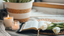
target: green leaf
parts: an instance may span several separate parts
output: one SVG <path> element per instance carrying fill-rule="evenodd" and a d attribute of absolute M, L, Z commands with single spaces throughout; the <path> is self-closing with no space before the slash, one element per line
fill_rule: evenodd
<path fill-rule="evenodd" d="M 48 27 L 47 30 L 51 30 L 55 27 Z"/>
<path fill-rule="evenodd" d="M 9 2 L 13 2 L 10 0 L 9 0 Z"/>
<path fill-rule="evenodd" d="M 20 4 L 22 0 L 19 0 L 19 2 Z"/>
<path fill-rule="evenodd" d="M 60 27 L 62 31 L 64 28 L 64 23 L 53 23 L 52 22 L 53 26 L 47 28 L 47 30 L 51 30 L 55 27 Z"/>
<path fill-rule="evenodd" d="M 9 0 L 9 2 L 18 3 L 24 3 L 32 1 L 33 0 Z M 3 0 L 6 2 L 7 2 L 7 0 Z"/>
<path fill-rule="evenodd" d="M 62 30 L 64 30 L 64 28 L 59 28 Z"/>
<path fill-rule="evenodd" d="M 10 1 L 13 2 L 13 0 Z"/>
<path fill-rule="evenodd" d="M 7 0 L 3 0 L 6 2 L 7 2 Z"/>
<path fill-rule="evenodd" d="M 15 4 L 17 1 L 18 0 L 15 0 Z"/>

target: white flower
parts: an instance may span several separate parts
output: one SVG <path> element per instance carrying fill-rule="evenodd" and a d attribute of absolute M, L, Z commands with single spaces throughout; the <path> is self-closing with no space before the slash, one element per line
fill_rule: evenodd
<path fill-rule="evenodd" d="M 50 23 L 52 22 L 47 21 L 44 23 L 48 25 L 46 26 L 52 26 L 54 25 Z"/>
<path fill-rule="evenodd" d="M 46 30 L 47 28 L 47 24 L 43 24 L 40 28 L 43 30 Z"/>
<path fill-rule="evenodd" d="M 50 24 L 49 27 L 53 26 L 53 24 Z"/>
<path fill-rule="evenodd" d="M 56 35 L 57 34 L 60 32 L 60 28 L 59 27 L 55 27 L 54 29 L 53 27 L 53 31 Z"/>

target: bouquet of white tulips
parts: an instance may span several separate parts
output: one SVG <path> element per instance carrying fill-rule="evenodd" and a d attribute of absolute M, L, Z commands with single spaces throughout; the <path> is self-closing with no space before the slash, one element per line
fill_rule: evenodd
<path fill-rule="evenodd" d="M 61 30 L 64 30 L 64 22 L 58 23 L 47 22 L 43 22 L 46 23 L 42 25 L 41 28 L 43 30 L 51 30 L 56 34 L 60 33 Z"/>

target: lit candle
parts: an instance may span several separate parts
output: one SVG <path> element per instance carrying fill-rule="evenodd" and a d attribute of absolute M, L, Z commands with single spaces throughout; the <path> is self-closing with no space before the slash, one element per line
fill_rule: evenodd
<path fill-rule="evenodd" d="M 15 22 L 12 26 L 12 30 L 18 30 L 19 28 L 19 24 L 16 20 Z"/>
<path fill-rule="evenodd" d="M 9 27 L 8 28 L 12 27 L 13 21 L 13 17 L 9 17 L 9 15 L 6 17 L 4 17 L 4 23 L 5 27 Z"/>

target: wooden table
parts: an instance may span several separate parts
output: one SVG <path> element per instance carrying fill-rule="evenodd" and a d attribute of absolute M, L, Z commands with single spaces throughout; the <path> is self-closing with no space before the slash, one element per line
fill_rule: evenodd
<path fill-rule="evenodd" d="M 19 34 L 14 31 L 6 31 L 12 36 L 37 36 L 37 34 L 30 34 L 32 33 L 26 34 Z M 64 36 L 64 35 L 38 35 L 41 36 Z"/>
<path fill-rule="evenodd" d="M 31 13 L 33 14 L 31 14 L 31 18 L 34 18 L 35 19 L 49 18 L 49 19 L 58 19 L 58 20 L 64 20 L 64 15 L 47 15 L 47 14 L 39 14 L 40 12 L 34 12 L 32 11 Z M 9 31 L 9 30 L 6 31 L 8 32 L 11 36 L 37 36 L 37 34 L 28 33 L 28 34 L 19 34 L 19 33 L 16 33 L 16 31 Z M 64 35 L 40 35 L 40 36 L 64 36 Z M 37 16 L 35 17 L 35 16 Z M 39 15 L 38 14 L 39 14 Z"/>
<path fill-rule="evenodd" d="M 29 33 L 23 34 L 19 33 L 21 34 L 15 32 L 18 32 L 16 31 L 7 30 L 8 33 L 12 36 L 37 36 L 37 34 Z M 41 35 L 41 34 L 38 36 L 64 36 L 64 35 Z M 33 17 L 33 19 L 34 19 L 34 18 Z"/>

